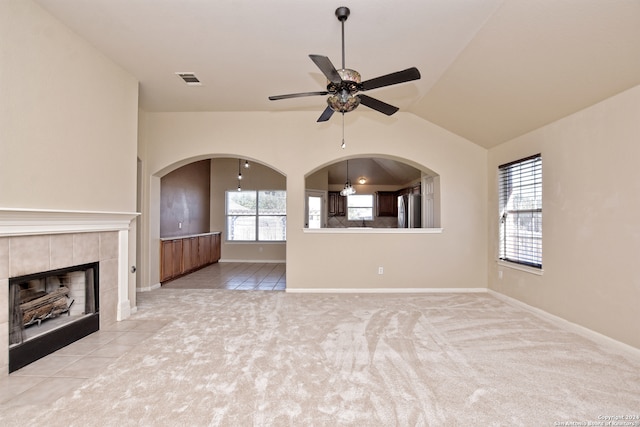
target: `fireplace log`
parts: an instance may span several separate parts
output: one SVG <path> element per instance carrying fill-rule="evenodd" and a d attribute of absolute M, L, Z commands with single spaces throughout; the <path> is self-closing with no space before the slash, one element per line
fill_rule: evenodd
<path fill-rule="evenodd" d="M 23 315 L 23 324 L 26 326 L 45 319 L 49 317 L 54 317 L 68 311 L 67 298 L 69 291 L 67 287 L 61 286 L 61 287 L 40 297 L 21 304 L 20 305 Z"/>

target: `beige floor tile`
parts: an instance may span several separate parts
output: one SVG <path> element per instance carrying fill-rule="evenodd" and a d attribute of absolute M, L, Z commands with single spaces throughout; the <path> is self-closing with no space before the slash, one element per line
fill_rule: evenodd
<path fill-rule="evenodd" d="M 12 406 L 19 405 L 50 405 L 63 396 L 78 389 L 87 380 L 79 378 L 49 378 L 45 381 L 41 382 L 15 397 L 6 403 Z"/>
<path fill-rule="evenodd" d="M 92 353 L 91 356 L 102 357 L 114 357 L 116 358 L 121 356 L 129 351 L 136 346 L 132 345 L 110 343 L 100 348 L 99 348 Z"/>
<path fill-rule="evenodd" d="M 60 356 L 56 353 L 53 353 L 26 366 L 12 373 L 11 376 L 52 376 L 59 371 L 79 359 L 79 356 Z"/>
<path fill-rule="evenodd" d="M 80 359 L 61 370 L 56 373 L 53 377 L 84 378 L 91 378 L 96 376 L 112 363 L 118 359 L 114 357 L 103 357 L 87 356 Z"/>
<path fill-rule="evenodd" d="M 0 379 L 0 404 L 6 402 L 29 389 L 35 386 L 39 383 L 46 380 L 48 377 L 22 376 L 18 376 L 10 375 Z"/>

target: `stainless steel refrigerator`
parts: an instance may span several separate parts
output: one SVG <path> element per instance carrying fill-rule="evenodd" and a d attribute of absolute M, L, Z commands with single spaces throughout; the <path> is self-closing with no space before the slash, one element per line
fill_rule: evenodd
<path fill-rule="evenodd" d="M 418 194 L 410 194 L 406 195 L 398 196 L 398 228 L 421 228 L 421 196 Z"/>

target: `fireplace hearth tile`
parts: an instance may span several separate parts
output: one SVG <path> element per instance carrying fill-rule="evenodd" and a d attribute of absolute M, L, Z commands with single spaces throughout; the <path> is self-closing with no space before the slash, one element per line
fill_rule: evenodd
<path fill-rule="evenodd" d="M 29 402 L 30 405 L 38 406 L 43 405 L 50 405 L 67 394 L 73 392 L 82 386 L 87 380 L 83 378 L 48 378 L 46 387 L 32 387 L 19 396 L 21 401 L 25 402 Z"/>
<path fill-rule="evenodd" d="M 109 343 L 109 344 L 101 347 L 94 351 L 90 356 L 117 358 L 123 355 L 128 352 L 136 346 L 134 345 L 120 344 Z"/>
<path fill-rule="evenodd" d="M 61 356 L 55 353 L 44 357 L 12 373 L 11 376 L 44 376 L 48 377 L 52 376 L 62 369 L 66 367 L 80 359 L 80 356 Z"/>
<path fill-rule="evenodd" d="M 117 359 L 112 357 L 104 357 L 86 356 L 60 370 L 52 376 L 57 377 L 88 378 L 91 378 L 96 376 L 102 372 Z"/>

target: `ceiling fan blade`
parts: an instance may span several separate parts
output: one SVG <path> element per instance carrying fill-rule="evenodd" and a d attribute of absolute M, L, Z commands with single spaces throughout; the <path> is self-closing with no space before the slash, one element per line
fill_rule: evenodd
<path fill-rule="evenodd" d="M 330 81 L 335 84 L 340 84 L 342 81 L 342 79 L 328 57 L 319 55 L 309 55 L 313 62 L 314 62 L 327 78 Z"/>
<path fill-rule="evenodd" d="M 331 117 L 333 115 L 334 111 L 330 106 L 327 106 L 326 108 L 318 119 L 317 122 L 321 122 L 328 121 Z"/>
<path fill-rule="evenodd" d="M 322 95 L 326 95 L 329 93 L 326 91 L 319 91 L 315 92 L 298 93 L 290 94 L 273 96 L 269 96 L 269 100 L 276 100 L 292 98 L 311 96 Z"/>
<path fill-rule="evenodd" d="M 383 113 L 389 116 L 393 114 L 399 110 L 399 108 L 363 94 L 359 94 L 356 96 L 360 98 L 360 103 L 368 107 Z"/>
<path fill-rule="evenodd" d="M 372 79 L 362 82 L 362 90 L 364 91 L 386 86 L 402 83 L 414 80 L 420 79 L 420 73 L 417 68 L 413 67 L 408 69 L 401 71 L 389 74 Z"/>

